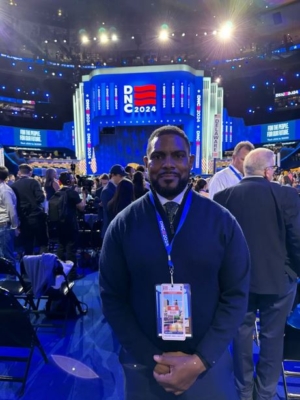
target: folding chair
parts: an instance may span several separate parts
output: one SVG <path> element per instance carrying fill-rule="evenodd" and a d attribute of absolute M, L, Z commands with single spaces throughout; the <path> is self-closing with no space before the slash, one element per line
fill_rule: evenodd
<path fill-rule="evenodd" d="M 292 383 L 294 388 L 296 387 L 294 379 L 297 378 L 300 378 L 300 371 L 299 373 L 300 365 L 300 329 L 291 325 L 287 324 L 285 329 L 284 344 L 284 350 L 282 366 L 282 372 L 284 388 L 286 400 L 295 399 L 300 399 L 300 380 L 297 386 L 298 386 L 298 393 L 293 393 L 289 391 L 289 385 Z M 294 378 L 292 382 L 290 382 L 292 378 Z"/>
<path fill-rule="evenodd" d="M 25 370 L 23 375 L 0 375 L 0 381 L 13 382 L 18 382 L 22 383 L 20 390 L 20 397 L 24 392 L 33 353 L 36 346 L 38 348 L 45 362 L 49 361 L 42 346 L 30 321 L 28 310 L 22 306 L 13 295 L 6 290 L 0 288 L 0 350 L 0 361 L 15 363 L 18 362 L 25 364 Z M 20 348 L 24 349 L 28 349 L 27 354 L 22 356 L 18 355 L 7 355 L 17 350 L 20 354 Z M 17 365 L 13 364 L 9 371 L 13 369 Z M 7 351 L 3 351 L 5 347 Z M 7 348 L 11 349 L 9 352 Z"/>
<path fill-rule="evenodd" d="M 47 328 L 62 328 L 62 336 L 64 336 L 69 316 L 69 312 L 71 304 L 75 304 L 80 315 L 84 315 L 88 312 L 81 309 L 81 304 L 72 290 L 75 282 L 68 282 L 67 274 L 72 267 L 74 263 L 64 263 L 59 260 L 56 255 L 46 253 L 38 256 L 24 256 L 23 258 L 24 268 L 32 285 L 32 291 L 33 297 L 36 301 L 35 307 L 36 309 L 35 313 L 39 318 L 42 314 L 47 318 L 50 314 L 48 305 L 50 304 L 50 301 L 56 301 L 65 297 L 67 307 L 59 313 L 56 314 L 57 318 L 55 319 L 63 319 L 60 323 L 54 321 L 50 324 L 49 317 L 47 322 L 41 322 L 35 321 L 34 325 L 37 329 L 42 327 Z M 40 300 L 46 300 L 46 309 L 40 310 Z"/>
<path fill-rule="evenodd" d="M 26 282 L 21 275 L 17 270 L 13 264 L 13 263 L 8 260 L 4 258 L 0 258 L 0 274 L 12 276 L 16 280 L 10 279 L 5 280 L 0 282 L 0 288 L 7 290 L 14 296 L 19 299 L 24 299 L 26 306 L 28 302 L 31 309 L 35 310 L 36 308 L 30 293 L 31 286 L 31 282 Z"/>

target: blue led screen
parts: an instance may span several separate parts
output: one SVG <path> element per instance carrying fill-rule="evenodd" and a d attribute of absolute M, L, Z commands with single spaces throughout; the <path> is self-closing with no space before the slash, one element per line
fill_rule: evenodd
<path fill-rule="evenodd" d="M 0 126 L 0 144 L 8 146 L 28 147 L 33 148 L 41 148 L 45 147 L 50 148 L 66 148 L 74 150 L 75 146 L 74 137 L 74 123 L 65 123 L 63 130 L 42 130 L 36 129 L 20 128 L 5 126 Z"/>

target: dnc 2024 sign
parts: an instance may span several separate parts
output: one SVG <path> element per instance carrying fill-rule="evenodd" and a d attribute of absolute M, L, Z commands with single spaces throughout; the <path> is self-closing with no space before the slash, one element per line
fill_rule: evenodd
<path fill-rule="evenodd" d="M 128 114 L 137 113 L 143 114 L 144 113 L 155 113 L 157 109 L 157 90 L 156 85 L 152 84 L 147 85 L 138 86 L 124 85 L 124 112 Z"/>

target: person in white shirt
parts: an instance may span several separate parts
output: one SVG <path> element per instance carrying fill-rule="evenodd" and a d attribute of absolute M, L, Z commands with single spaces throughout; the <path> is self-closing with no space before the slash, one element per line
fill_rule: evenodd
<path fill-rule="evenodd" d="M 5 182 L 7 178 L 9 173 L 7 168 L 3 166 L 0 166 L 0 257 L 3 257 L 15 264 L 14 251 L 14 236 L 19 236 L 19 221 L 17 213 L 17 201 L 16 196 L 14 192 Z"/>
<path fill-rule="evenodd" d="M 237 144 L 234 149 L 232 157 L 232 161 L 229 167 L 223 169 L 215 174 L 212 178 L 209 183 L 209 198 L 212 199 L 216 193 L 229 187 L 236 185 L 243 177 L 244 173 L 243 166 L 244 160 L 247 154 L 252 150 L 254 150 L 253 144 L 248 141 L 242 141 Z"/>

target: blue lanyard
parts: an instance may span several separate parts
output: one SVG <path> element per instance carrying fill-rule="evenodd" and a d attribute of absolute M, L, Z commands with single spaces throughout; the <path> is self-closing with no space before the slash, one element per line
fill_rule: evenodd
<path fill-rule="evenodd" d="M 235 175 L 238 179 L 239 181 L 243 179 L 242 178 L 235 170 L 232 166 L 231 164 L 229 167 L 229 168 Z"/>
<path fill-rule="evenodd" d="M 152 191 L 149 192 L 150 199 L 155 209 L 158 225 L 164 245 L 167 253 L 168 259 L 168 264 L 170 272 L 171 278 L 171 283 L 173 286 L 174 265 L 171 258 L 171 254 L 174 241 L 175 237 L 179 232 L 183 225 L 185 221 L 191 205 L 192 197 L 192 191 L 190 191 L 187 197 L 183 210 L 178 227 L 177 228 L 172 240 L 170 244 L 168 237 L 165 227 L 164 223 L 156 207 Z"/>

